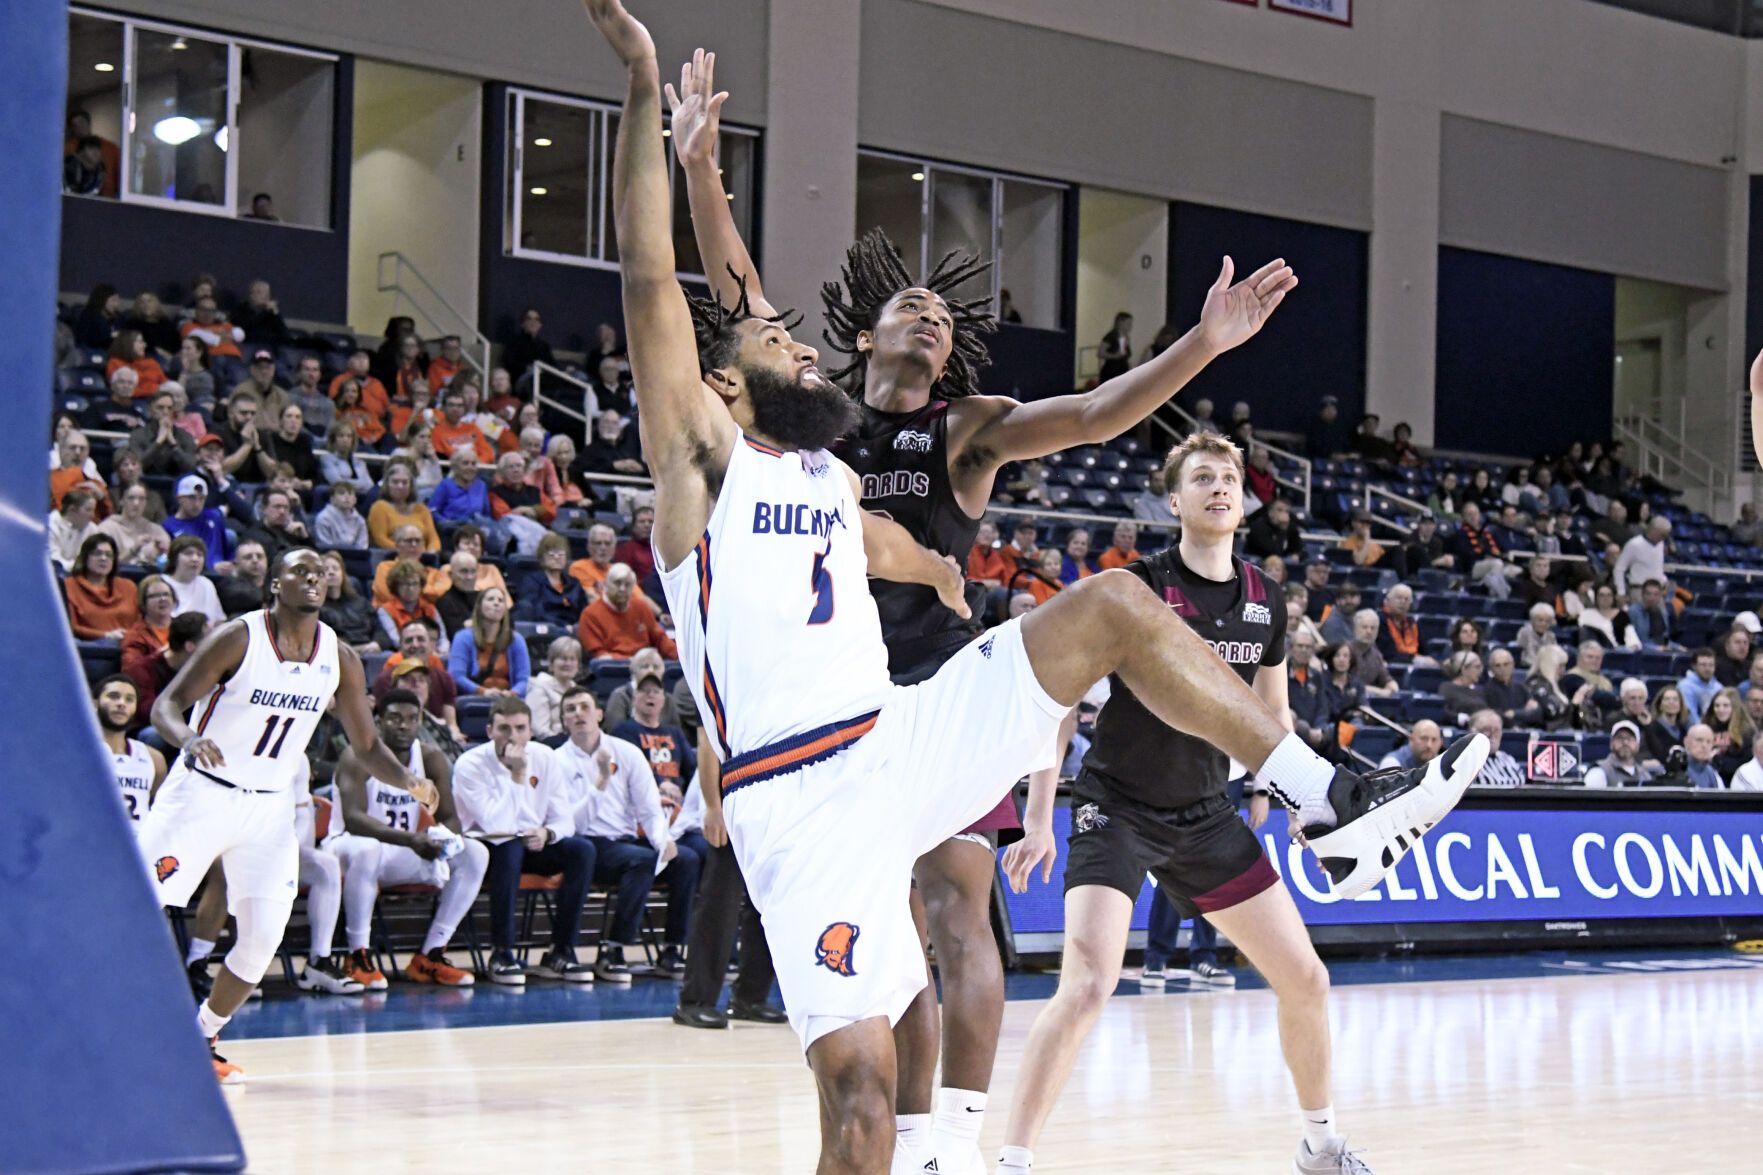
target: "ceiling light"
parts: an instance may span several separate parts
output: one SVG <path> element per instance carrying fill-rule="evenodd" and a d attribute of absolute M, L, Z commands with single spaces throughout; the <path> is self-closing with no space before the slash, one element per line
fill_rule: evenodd
<path fill-rule="evenodd" d="M 226 126 L 221 126 L 213 136 L 213 140 L 218 149 L 224 152 L 228 150 L 229 134 L 229 128 Z"/>
<path fill-rule="evenodd" d="M 924 172 L 913 172 L 910 178 L 915 182 L 923 182 L 925 178 Z"/>
<path fill-rule="evenodd" d="M 195 120 L 181 115 L 175 115 L 159 120 L 152 128 L 153 135 L 162 142 L 175 146 L 183 144 L 201 133 L 201 127 Z"/>
<path fill-rule="evenodd" d="M 171 44 L 170 48 L 175 51 L 182 51 L 187 49 L 188 45 L 185 39 L 180 36 Z"/>
<path fill-rule="evenodd" d="M 540 137 L 533 140 L 533 145 L 539 147 L 547 147 L 552 145 L 552 140 L 544 137 Z"/>
<path fill-rule="evenodd" d="M 536 186 L 529 189 L 531 195 L 536 196 L 543 196 L 548 194 L 548 188 L 541 186 Z"/>
<path fill-rule="evenodd" d="M 95 71 L 104 73 L 113 72 L 116 68 L 114 64 L 106 62 L 99 62 L 94 65 Z"/>

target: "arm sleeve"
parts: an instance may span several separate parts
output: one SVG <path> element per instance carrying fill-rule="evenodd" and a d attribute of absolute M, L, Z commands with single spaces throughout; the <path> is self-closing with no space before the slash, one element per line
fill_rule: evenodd
<path fill-rule="evenodd" d="M 525 638 L 515 633 L 507 651 L 509 665 L 510 687 L 515 694 L 522 697 L 526 696 L 530 679 L 530 657 Z M 457 643 L 463 643 L 463 633 Z"/>
<path fill-rule="evenodd" d="M 448 670 L 455 682 L 461 695 L 475 694 L 479 687 L 473 676 L 477 668 L 477 650 L 470 630 L 462 630 L 452 642 L 448 657 Z"/>
<path fill-rule="evenodd" d="M 381 634 L 389 637 L 391 643 L 389 647 L 396 648 L 399 643 L 396 623 L 386 608 L 382 607 L 375 610 Z"/>
<path fill-rule="evenodd" d="M 486 827 L 484 820 L 487 781 L 477 757 L 463 757 L 454 764 L 451 785 L 452 794 L 461 829 L 465 831 L 494 831 Z"/>

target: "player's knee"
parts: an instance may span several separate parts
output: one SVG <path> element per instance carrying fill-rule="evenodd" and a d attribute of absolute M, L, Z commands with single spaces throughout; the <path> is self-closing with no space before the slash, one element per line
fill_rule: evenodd
<path fill-rule="evenodd" d="M 1057 991 L 1056 998 L 1078 1013 L 1090 1016 L 1098 1014 L 1117 986 L 1117 975 L 1091 967 L 1075 968 L 1068 966 L 1062 971 Z"/>
<path fill-rule="evenodd" d="M 885 1078 L 876 1071 L 850 1067 L 823 1084 L 823 1091 L 834 1132 L 828 1140 L 853 1167 L 882 1169 L 892 1152 L 895 1127 L 892 1099 Z M 882 1160 L 878 1166 L 873 1159 L 879 1155 Z"/>
<path fill-rule="evenodd" d="M 234 945 L 225 957 L 225 966 L 235 977 L 254 985 L 260 981 L 275 957 L 286 927 L 288 912 L 287 904 L 255 899 L 241 901 L 237 916 L 237 937 Z"/>
<path fill-rule="evenodd" d="M 1321 1004 L 1326 1002 L 1330 987 L 1330 981 L 1327 969 L 1319 957 L 1312 956 L 1305 963 L 1294 969 L 1292 975 L 1282 985 L 1277 994 L 1282 999 L 1287 999 L 1306 1004 Z"/>
<path fill-rule="evenodd" d="M 333 886 L 339 884 L 342 876 L 341 862 L 330 851 L 315 849 L 309 854 L 303 854 L 302 865 L 316 876 L 319 882 Z"/>
<path fill-rule="evenodd" d="M 1111 569 L 1079 581 L 1081 597 L 1096 614 L 1094 627 L 1086 626 L 1086 634 L 1118 643 L 1124 648 L 1133 642 L 1141 620 L 1159 615 L 1167 610 L 1145 583 L 1132 573 L 1119 569 Z"/>
<path fill-rule="evenodd" d="M 480 841 L 475 839 L 467 838 L 464 843 L 464 848 L 450 863 L 451 870 L 457 874 L 476 877 L 481 880 L 487 872 L 490 861 L 489 849 Z"/>

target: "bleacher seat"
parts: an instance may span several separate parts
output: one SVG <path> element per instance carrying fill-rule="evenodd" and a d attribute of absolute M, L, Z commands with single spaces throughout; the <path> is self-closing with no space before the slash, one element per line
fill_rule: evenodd
<path fill-rule="evenodd" d="M 465 695 L 457 699 L 457 716 L 460 729 L 470 742 L 480 742 L 488 738 L 489 710 L 495 700 L 477 695 Z"/>

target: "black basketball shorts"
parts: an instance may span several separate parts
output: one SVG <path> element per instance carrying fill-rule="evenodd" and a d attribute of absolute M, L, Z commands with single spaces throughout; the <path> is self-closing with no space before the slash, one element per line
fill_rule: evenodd
<path fill-rule="evenodd" d="M 1240 817 L 1232 800 L 1222 794 L 1176 810 L 1157 808 L 1110 793 L 1090 772 L 1083 772 L 1075 782 L 1072 798 L 1072 822 L 1065 873 L 1066 893 L 1076 886 L 1099 885 L 1114 888 L 1136 900 L 1148 872 L 1185 918 L 1233 907 L 1280 882 L 1256 837 Z"/>

